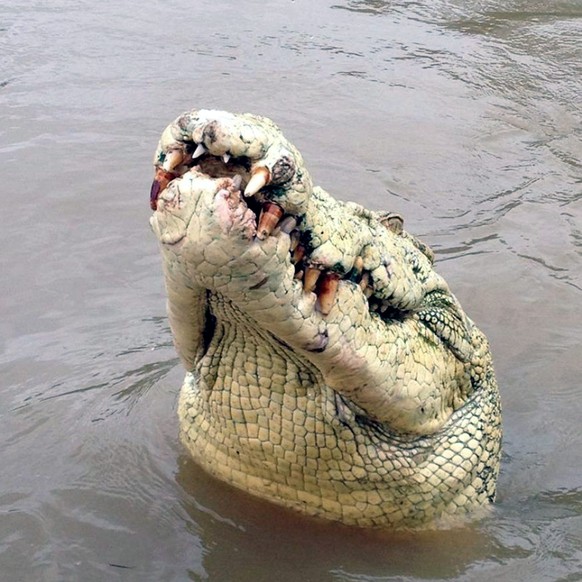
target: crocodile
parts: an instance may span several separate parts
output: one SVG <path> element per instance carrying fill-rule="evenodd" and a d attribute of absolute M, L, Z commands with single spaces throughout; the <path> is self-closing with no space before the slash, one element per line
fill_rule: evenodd
<path fill-rule="evenodd" d="M 369 210 L 354 202 L 341 202 L 314 184 L 301 155 L 273 121 L 256 115 L 199 109 L 183 113 L 163 131 L 154 158 L 155 174 L 150 196 L 152 229 L 159 241 L 167 296 L 167 311 L 175 347 L 186 372 L 178 403 L 180 438 L 196 463 L 211 475 L 253 495 L 311 516 L 363 527 L 398 528 L 424 527 L 489 505 L 495 498 L 502 439 L 500 398 L 487 339 L 466 314 L 442 277 L 435 270 L 432 249 L 404 229 L 400 214 Z"/>

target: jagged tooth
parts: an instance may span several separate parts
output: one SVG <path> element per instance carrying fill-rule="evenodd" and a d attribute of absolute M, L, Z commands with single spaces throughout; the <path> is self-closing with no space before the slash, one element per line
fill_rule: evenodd
<path fill-rule="evenodd" d="M 266 185 L 270 182 L 270 174 L 269 170 L 265 167 L 259 167 L 252 171 L 252 175 L 245 189 L 244 193 L 245 197 L 249 197 L 254 195 Z"/>
<path fill-rule="evenodd" d="M 150 206 L 152 210 L 157 210 L 157 201 L 162 192 L 164 191 L 170 181 L 174 179 L 177 176 L 171 172 L 167 172 L 160 168 L 159 167 L 156 171 L 153 183 L 151 188 L 150 195 Z"/>
<path fill-rule="evenodd" d="M 304 272 L 303 270 L 299 270 L 294 276 L 295 279 L 302 281 L 303 279 Z"/>
<path fill-rule="evenodd" d="M 232 178 L 233 188 L 236 190 L 240 190 L 240 189 L 242 182 L 242 177 L 238 174 L 237 174 Z"/>
<path fill-rule="evenodd" d="M 305 254 L 305 248 L 300 244 L 298 244 L 293 252 L 292 261 L 295 264 L 302 260 Z"/>
<path fill-rule="evenodd" d="M 297 224 L 297 220 L 291 215 L 286 215 L 281 221 L 278 226 L 273 233 L 273 235 L 278 235 L 281 231 L 289 234 L 296 228 Z"/>
<path fill-rule="evenodd" d="M 363 274 L 359 284 L 361 289 L 365 292 L 366 288 L 368 287 L 369 281 L 369 273 L 365 272 Z"/>
<path fill-rule="evenodd" d="M 324 315 L 328 315 L 333 307 L 339 284 L 339 276 L 334 273 L 326 273 L 321 277 L 319 285 L 319 310 Z"/>
<path fill-rule="evenodd" d="M 258 223 L 257 232 L 256 236 L 261 240 L 266 239 L 273 231 L 277 226 L 284 212 L 282 208 L 278 204 L 271 202 L 266 202 L 263 206 Z"/>
<path fill-rule="evenodd" d="M 166 154 L 165 160 L 162 166 L 163 170 L 167 172 L 170 172 L 180 165 L 184 159 L 184 155 L 182 151 L 176 149 L 172 150 Z"/>
<path fill-rule="evenodd" d="M 157 208 L 157 202 L 161 189 L 160 181 L 154 180 L 151 187 L 150 194 L 150 208 L 155 211 Z"/>
<path fill-rule="evenodd" d="M 224 153 L 222 157 L 224 163 L 227 164 L 228 164 L 229 161 L 231 156 L 227 153 Z"/>
<path fill-rule="evenodd" d="M 373 289 L 370 287 L 366 287 L 366 289 L 364 289 L 364 294 L 368 300 L 373 294 Z"/>
<path fill-rule="evenodd" d="M 363 259 L 361 256 L 357 256 L 354 262 L 354 263 L 353 267 L 358 274 L 359 275 L 362 273 L 364 265 Z"/>
<path fill-rule="evenodd" d="M 299 243 L 300 237 L 298 231 L 292 231 L 290 234 L 290 251 L 293 253 L 297 247 Z"/>
<path fill-rule="evenodd" d="M 296 228 L 297 224 L 297 220 L 295 217 L 291 216 L 286 216 L 281 222 L 280 227 L 281 231 L 285 232 L 285 233 L 289 234 Z"/>
<path fill-rule="evenodd" d="M 307 267 L 304 278 L 304 291 L 311 292 L 315 290 L 318 280 L 322 272 L 319 269 L 311 267 Z"/>
<path fill-rule="evenodd" d="M 207 151 L 206 147 L 201 143 L 200 142 L 192 155 L 192 158 L 195 159 L 205 154 Z"/>

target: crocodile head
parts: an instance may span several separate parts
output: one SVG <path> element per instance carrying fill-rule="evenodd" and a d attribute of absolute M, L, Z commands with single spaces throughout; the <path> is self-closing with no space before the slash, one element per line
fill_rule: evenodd
<path fill-rule="evenodd" d="M 181 426 L 195 457 L 219 477 L 276 501 L 295 507 L 297 495 L 273 486 L 261 467 L 272 461 L 265 452 L 273 447 L 255 443 L 255 454 L 236 434 L 268 423 L 277 412 L 274 394 L 293 395 L 300 426 L 291 426 L 290 446 L 293 450 L 304 435 L 305 411 L 297 399 L 297 378 L 307 369 L 309 389 L 319 401 L 319 415 L 324 421 L 331 402 L 334 410 L 326 428 L 357 423 L 366 447 L 380 447 L 370 434 L 384 430 L 385 442 L 396 439 L 444 448 L 464 417 L 463 409 L 483 392 L 497 394 L 486 341 L 464 313 L 442 278 L 434 271 L 431 250 L 403 230 L 400 216 L 386 212 L 370 212 L 356 203 L 341 203 L 313 184 L 299 152 L 270 120 L 255 116 L 200 110 L 183 114 L 164 131 L 154 159 L 156 173 L 151 193 L 152 227 L 161 244 L 168 297 L 168 310 L 175 344 L 183 362 L 198 386 L 187 398 Z M 233 377 L 238 391 L 248 345 L 278 355 L 261 366 L 252 358 L 254 379 L 243 381 L 252 397 L 254 382 L 263 404 L 247 402 L 243 408 L 244 429 L 231 425 L 233 408 L 210 404 L 218 391 L 223 402 Z M 416 513 L 416 518 L 440 513 L 439 507 L 463 505 L 455 501 L 476 478 L 477 459 L 469 466 L 460 459 L 447 468 L 448 496 L 432 491 L 438 500 Z M 236 453 L 236 471 L 246 473 L 243 482 L 257 478 L 252 488 L 232 477 L 234 464 L 225 458 L 226 470 L 204 459 L 193 442 L 205 441 L 202 433 L 211 425 Z M 308 512 L 356 523 L 372 523 L 371 518 L 347 519 L 344 510 L 321 511 L 322 500 L 299 504 Z M 323 499 L 330 486 L 330 468 L 324 464 L 312 476 Z M 497 418 L 486 457 L 495 465 L 499 446 L 499 423 Z M 272 482 L 295 486 L 286 469 L 273 469 Z M 466 505 L 477 505 L 492 497 L 493 477 L 484 490 Z M 318 495 L 307 487 L 304 474 L 296 486 L 305 495 Z M 371 460 L 364 489 L 378 476 Z M 382 521 L 398 523 L 385 506 Z M 282 437 L 266 431 L 262 439 L 277 441 Z M 401 477 L 414 478 L 404 467 Z M 306 463 L 311 454 L 303 447 Z"/>

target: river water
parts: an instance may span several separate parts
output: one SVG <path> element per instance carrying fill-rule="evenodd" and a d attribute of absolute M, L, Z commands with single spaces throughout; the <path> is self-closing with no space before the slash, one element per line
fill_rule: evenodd
<path fill-rule="evenodd" d="M 576 581 L 582 579 L 582 230 L 582 3 L 578 0 L 262 0 L 167 1 L 0 0 L 0 173 L 2 213 L 0 232 L 0 580 L 5 581 L 316 581 L 360 582 L 440 580 Z M 438 269 L 491 341 L 504 405 L 505 444 L 498 501 L 490 515 L 444 530 L 409 533 L 369 532 L 306 519 L 254 500 L 202 474 L 188 459 L 177 439 L 176 399 L 183 374 L 170 342 L 158 249 L 148 226 L 151 160 L 161 129 L 180 112 L 195 107 L 248 111 L 272 117 L 302 152 L 315 180 L 339 198 L 403 213 L 406 227 L 436 249 Z"/>

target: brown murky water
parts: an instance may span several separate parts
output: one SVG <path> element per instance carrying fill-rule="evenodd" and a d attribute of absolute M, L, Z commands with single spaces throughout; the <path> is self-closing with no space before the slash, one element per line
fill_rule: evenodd
<path fill-rule="evenodd" d="M 6 0 L 0 3 L 0 170 L 2 213 L 0 232 L 0 580 L 5 581 L 324 581 L 447 580 L 574 581 L 582 578 L 582 347 L 582 5 L 579 0 L 356 0 L 178 1 Z M 165 319 L 162 280 L 156 243 L 148 228 L 150 162 L 160 131 L 174 116 L 194 106 L 256 112 L 274 118 L 302 151 L 316 181 L 341 198 L 403 213 L 408 227 L 436 249 L 439 269 L 492 342 L 503 399 L 506 441 L 498 504 L 491 515 L 445 531 L 399 534 L 360 531 L 305 519 L 251 499 L 201 474 L 185 456 L 177 440 L 176 399 L 182 376 Z"/>

